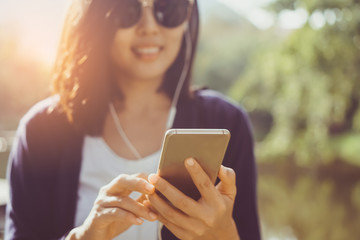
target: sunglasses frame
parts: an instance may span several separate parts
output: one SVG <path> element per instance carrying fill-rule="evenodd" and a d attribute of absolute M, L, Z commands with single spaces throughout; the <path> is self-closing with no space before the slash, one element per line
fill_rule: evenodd
<path fill-rule="evenodd" d="M 118 28 L 122 28 L 124 29 L 132 27 L 136 25 L 139 21 L 143 10 L 142 9 L 148 7 L 154 8 L 154 2 L 157 0 L 133 0 L 138 2 L 141 4 L 141 13 L 137 21 L 132 24 L 128 26 L 117 26 Z M 182 24 L 189 16 L 191 7 L 192 7 L 195 1 L 196 0 L 184 0 L 190 3 L 189 4 L 187 11 L 187 15 L 184 20 L 184 21 L 179 24 L 175 26 L 170 26 L 170 27 L 165 25 L 160 22 L 159 21 L 156 16 L 153 8 L 153 16 L 157 23 L 158 24 L 163 27 L 166 28 L 174 28 Z M 107 19 L 108 18 L 113 14 L 114 6 L 106 15 Z"/>
<path fill-rule="evenodd" d="M 143 8 L 148 7 L 153 7 L 154 3 L 155 0 L 136 0 L 141 3 Z M 194 2 L 194 1 L 195 0 L 187 0 L 192 6 Z"/>

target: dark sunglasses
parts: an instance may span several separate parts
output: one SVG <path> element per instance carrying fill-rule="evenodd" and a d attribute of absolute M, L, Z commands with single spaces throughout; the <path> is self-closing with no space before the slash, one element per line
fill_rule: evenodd
<path fill-rule="evenodd" d="M 180 25 L 187 19 L 192 5 L 195 0 L 117 0 L 111 12 L 111 17 L 113 20 L 116 27 L 123 28 L 128 28 L 134 26 L 140 20 L 142 12 L 142 8 L 147 7 L 152 7 L 154 17 L 159 25 L 168 28 L 174 28 Z"/>

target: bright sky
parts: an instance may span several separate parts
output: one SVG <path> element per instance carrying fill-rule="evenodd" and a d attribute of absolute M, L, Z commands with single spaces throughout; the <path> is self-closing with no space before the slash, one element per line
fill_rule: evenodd
<path fill-rule="evenodd" d="M 253 0 L 249 1 L 241 0 L 217 0 L 217 1 L 229 6 L 235 10 L 243 15 L 247 15 L 250 11 L 251 12 L 258 10 L 260 7 L 264 6 L 272 1 L 273 0 Z"/>
<path fill-rule="evenodd" d="M 7 32 L 20 37 L 20 52 L 25 55 L 30 55 L 34 57 L 50 64 L 54 58 L 63 20 L 69 0 L 0 0 L 0 29 L 7 28 Z M 272 26 L 275 21 L 275 16 L 260 8 L 273 0 L 253 0 L 249 1 L 241 0 L 217 0 L 217 1 L 229 6 L 237 12 L 244 16 L 260 29 L 266 29 Z M 283 21 L 282 27 L 287 28 L 295 28 L 301 26 L 304 21 L 304 13 L 299 13 L 289 12 L 280 17 L 280 25 Z M 199 0 L 200 2 L 209 0 Z"/>
<path fill-rule="evenodd" d="M 274 24 L 275 19 L 273 15 L 267 12 L 261 8 L 261 7 L 265 6 L 271 2 L 273 0 L 252 0 L 248 1 L 242 0 L 217 0 L 217 1 L 229 6 L 233 9 L 240 14 L 244 16 L 251 22 L 259 28 L 262 29 L 266 29 L 270 27 Z"/>
<path fill-rule="evenodd" d="M 6 33 L 11 34 L 16 36 L 20 36 L 19 43 L 19 52 L 26 56 L 30 56 L 34 58 L 50 64 L 55 55 L 64 16 L 66 11 L 68 0 L 0 0 L 0 28 L 6 28 Z"/>

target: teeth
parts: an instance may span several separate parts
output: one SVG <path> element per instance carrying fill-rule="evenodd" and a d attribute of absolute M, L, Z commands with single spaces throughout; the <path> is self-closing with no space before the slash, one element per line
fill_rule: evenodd
<path fill-rule="evenodd" d="M 159 52 L 160 50 L 160 48 L 158 47 L 147 47 L 145 48 L 138 48 L 134 49 L 137 50 L 135 51 L 141 54 L 155 54 Z"/>

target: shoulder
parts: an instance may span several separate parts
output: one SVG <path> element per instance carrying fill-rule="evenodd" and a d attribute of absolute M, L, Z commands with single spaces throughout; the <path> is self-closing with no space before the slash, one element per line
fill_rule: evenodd
<path fill-rule="evenodd" d="M 195 91 L 194 95 L 195 101 L 196 101 L 204 107 L 210 110 L 215 111 L 221 111 L 222 113 L 235 114 L 235 113 L 246 114 L 245 110 L 237 103 L 233 100 L 219 92 L 213 90 L 205 89 L 206 90 L 201 90 Z"/>
<path fill-rule="evenodd" d="M 51 96 L 37 103 L 24 115 L 20 121 L 19 125 L 18 130 L 26 131 L 28 133 L 33 132 L 37 132 L 36 136 L 37 135 L 55 134 L 55 132 L 63 132 L 71 126 L 67 119 L 65 113 L 60 110 L 58 106 L 59 99 L 58 96 Z"/>
<path fill-rule="evenodd" d="M 58 99 L 57 96 L 52 96 L 41 101 L 32 106 L 28 112 L 24 115 L 20 121 L 20 126 L 28 127 L 32 127 L 34 125 L 38 125 L 42 123 L 49 123 L 49 120 L 53 118 L 55 119 L 58 118 L 54 115 L 60 115 L 59 112 L 55 111 L 56 107 L 58 103 Z"/>
<path fill-rule="evenodd" d="M 216 106 L 221 105 L 219 106 L 228 107 L 236 107 L 236 104 L 230 99 L 221 93 L 213 90 L 207 89 L 200 89 L 202 90 L 197 90 L 194 92 L 194 96 L 195 100 L 199 101 L 205 104 L 216 104 Z"/>
<path fill-rule="evenodd" d="M 227 129 L 231 132 L 230 149 L 229 154 L 237 154 L 249 152 L 253 147 L 253 139 L 251 122 L 246 111 L 239 105 L 230 99 L 218 92 L 210 90 L 201 90 L 196 92 L 194 96 L 196 104 L 198 105 L 197 110 L 199 113 L 201 121 L 205 123 L 203 126 L 210 128 L 222 128 Z M 229 157 L 235 159 L 238 157 L 236 155 Z"/>
<path fill-rule="evenodd" d="M 194 92 L 194 100 L 196 104 L 201 110 L 203 114 L 205 114 L 208 119 L 212 119 L 215 121 L 225 122 L 228 124 L 243 122 L 243 123 L 247 124 L 248 118 L 246 111 L 238 104 L 234 101 L 226 96 L 216 91 L 207 89 L 205 90 L 198 90 Z"/>
<path fill-rule="evenodd" d="M 67 120 L 65 114 L 58 110 L 58 99 L 56 96 L 52 96 L 37 103 L 26 113 L 20 121 L 18 128 L 15 142 L 16 144 L 15 148 L 26 152 L 36 158 L 42 156 L 55 154 L 62 146 L 72 133 L 70 124 Z"/>

